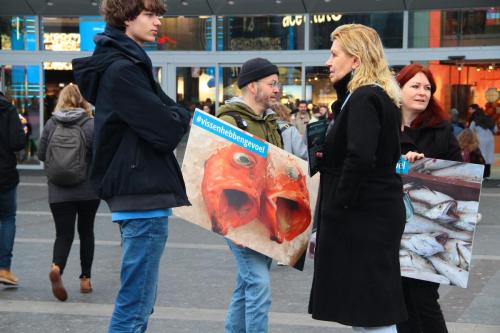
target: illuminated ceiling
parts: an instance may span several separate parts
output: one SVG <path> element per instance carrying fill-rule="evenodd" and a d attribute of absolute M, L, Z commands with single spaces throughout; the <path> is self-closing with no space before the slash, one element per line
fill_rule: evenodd
<path fill-rule="evenodd" d="M 439 9 L 479 8 L 500 6 L 500 0 L 360 0 L 166 0 L 168 10 L 166 15 L 194 15 L 256 15 L 320 13 L 352 13 L 386 11 L 420 10 Z M 4 16 L 21 15 L 71 16 L 88 15 L 99 15 L 98 8 L 99 0 L 1 0 L 0 15 Z"/>

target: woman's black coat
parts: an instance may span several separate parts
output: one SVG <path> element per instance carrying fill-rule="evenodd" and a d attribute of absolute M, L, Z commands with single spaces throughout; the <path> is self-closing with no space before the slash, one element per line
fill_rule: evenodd
<path fill-rule="evenodd" d="M 433 126 L 423 126 L 419 128 L 413 128 L 405 127 L 400 137 L 402 154 L 406 154 L 408 151 L 412 151 L 422 153 L 427 157 L 447 160 L 462 161 L 461 150 L 453 131 L 451 123 L 447 121 L 444 121 Z"/>
<path fill-rule="evenodd" d="M 402 196 L 402 180 L 395 172 L 395 166 L 400 157 L 399 135 L 401 118 L 398 108 L 380 87 L 373 85 L 360 87 L 353 92 L 342 111 L 336 115 L 334 125 L 327 134 L 320 171 L 321 175 L 320 186 L 321 198 L 313 283 L 310 298 L 309 311 L 315 319 L 338 322 L 346 325 L 367 327 L 391 325 L 404 320 L 407 316 L 402 292 L 399 259 L 399 249 L 405 221 L 405 212 Z M 336 86 L 337 93 L 346 90 Z M 340 99 L 345 99 L 341 92 Z"/>

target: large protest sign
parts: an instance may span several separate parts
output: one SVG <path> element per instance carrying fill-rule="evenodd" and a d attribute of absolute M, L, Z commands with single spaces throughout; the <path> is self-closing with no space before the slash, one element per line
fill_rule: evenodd
<path fill-rule="evenodd" d="M 409 165 L 409 171 L 403 175 L 404 189 L 404 197 L 407 214 L 407 219 L 401 243 L 400 256 L 401 272 L 404 276 L 444 284 L 456 285 L 463 288 L 467 287 L 472 256 L 472 250 L 474 235 L 478 218 L 479 201 L 484 165 L 426 158 Z M 406 169 L 400 165 L 399 171 Z"/>
<path fill-rule="evenodd" d="M 182 170 L 191 207 L 176 208 L 173 213 L 190 222 L 222 235 L 238 243 L 289 265 L 294 265 L 307 248 L 312 225 L 312 216 L 318 190 L 318 177 L 312 178 L 307 177 L 308 167 L 306 162 L 254 136 L 203 112 L 195 112 L 183 163 Z"/>

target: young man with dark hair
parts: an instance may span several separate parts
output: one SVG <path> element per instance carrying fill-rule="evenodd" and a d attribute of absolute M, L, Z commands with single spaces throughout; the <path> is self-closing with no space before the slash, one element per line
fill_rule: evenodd
<path fill-rule="evenodd" d="M 161 22 L 159 18 L 165 11 L 163 0 L 103 0 L 101 10 L 107 23 L 104 33 L 95 36 L 96 48 L 91 57 L 73 60 L 74 76 L 85 98 L 96 107 L 93 155 L 90 176 L 90 181 L 98 196 L 107 202 L 112 213 L 112 220 L 120 225 L 122 236 L 122 252 L 121 283 L 108 332 L 144 332 L 155 301 L 160 259 L 164 249 L 168 233 L 168 219 L 172 207 L 189 205 L 181 172 L 173 152 L 188 129 L 190 118 L 188 111 L 182 108 L 166 95 L 154 80 L 151 60 L 142 47 L 145 42 L 154 42 Z"/>
<path fill-rule="evenodd" d="M 16 216 L 16 191 L 19 180 L 19 175 L 16 168 L 17 163 L 15 152 L 22 150 L 25 145 L 26 136 L 17 111 L 15 107 L 10 103 L 2 92 L 0 92 L 0 283 L 7 285 L 14 286 L 18 284 L 18 278 L 11 271 L 11 264 L 16 228 L 15 222 Z"/>
<path fill-rule="evenodd" d="M 278 127 L 276 114 L 269 108 L 279 102 L 280 87 L 277 67 L 266 59 L 260 58 L 253 58 L 243 64 L 237 82 L 242 94 L 238 97 L 233 98 L 218 110 L 217 116 L 227 122 L 239 127 L 238 123 L 244 124 L 246 131 L 282 149 L 282 141 Z M 269 269 L 271 262 L 270 258 L 251 249 L 240 246 L 226 238 L 227 243 L 236 260 L 237 270 L 236 284 L 228 311 L 225 324 L 225 333 L 268 333 L 268 313 L 271 302 L 271 295 Z"/>
<path fill-rule="evenodd" d="M 308 109 L 307 102 L 303 100 L 301 100 L 298 104 L 298 110 L 296 114 L 295 115 L 295 125 L 296 127 L 299 131 L 301 135 L 305 135 L 306 126 L 310 121 L 311 120 L 311 116 Z"/>

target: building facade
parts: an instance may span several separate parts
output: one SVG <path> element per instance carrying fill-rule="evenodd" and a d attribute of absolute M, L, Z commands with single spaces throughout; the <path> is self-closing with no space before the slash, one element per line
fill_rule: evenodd
<path fill-rule="evenodd" d="M 305 100 L 315 105 L 330 104 L 336 97 L 328 78 L 328 71 L 324 66 L 331 45 L 330 34 L 337 26 L 347 23 L 360 23 L 373 27 L 381 36 L 390 65 L 395 70 L 414 61 L 428 65 L 435 75 L 438 87 L 437 97 L 445 109 L 457 108 L 465 120 L 468 104 L 476 103 L 498 118 L 500 114 L 499 98 L 500 80 L 500 6 L 494 7 L 440 10 L 392 11 L 364 13 L 319 13 L 284 15 L 219 16 L 167 16 L 163 18 L 157 41 L 145 46 L 153 61 L 155 76 L 167 93 L 190 108 L 209 100 L 218 105 L 239 92 L 235 83 L 242 63 L 250 58 L 258 56 L 266 57 L 279 66 L 282 89 L 282 102 L 292 104 L 297 100 Z M 73 81 L 71 62 L 72 58 L 90 55 L 94 47 L 93 36 L 104 29 L 104 23 L 99 16 L 48 16 L 42 15 L 4 16 L 0 16 L 0 89 L 12 98 L 19 111 L 28 121 L 30 129 L 30 140 L 21 158 L 23 168 L 42 168 L 36 157 L 37 144 L 44 122 L 51 116 L 59 90 Z"/>

